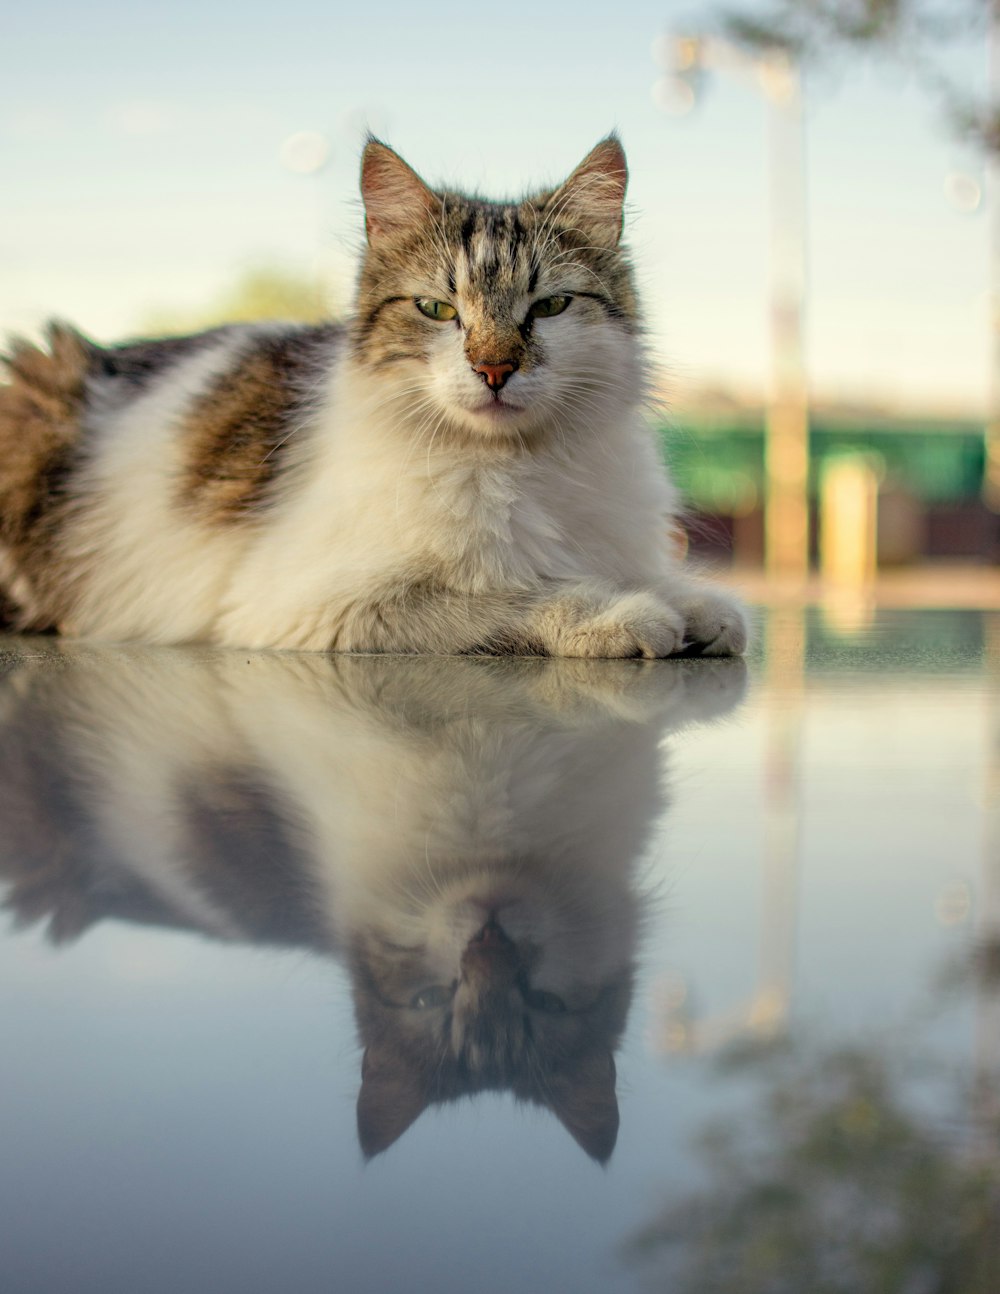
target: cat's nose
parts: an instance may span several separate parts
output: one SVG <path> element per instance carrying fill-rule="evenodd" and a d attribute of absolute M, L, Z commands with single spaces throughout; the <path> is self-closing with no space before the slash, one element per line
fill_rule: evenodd
<path fill-rule="evenodd" d="M 477 983 L 486 982 L 506 982 L 512 980 L 519 964 L 515 944 L 492 916 L 475 935 L 470 938 L 460 958 L 463 980 Z"/>
<path fill-rule="evenodd" d="M 473 371 L 480 375 L 491 390 L 498 391 L 503 387 L 509 376 L 517 369 L 517 364 L 511 361 L 504 361 L 497 363 L 479 363 L 473 365 Z"/>
<path fill-rule="evenodd" d="M 488 920 L 484 924 L 472 937 L 469 941 L 469 947 L 481 949 L 494 949 L 512 945 L 512 941 L 496 919 L 495 914 L 491 913 Z"/>
<path fill-rule="evenodd" d="M 486 940 L 474 939 L 467 944 L 460 957 L 461 982 L 478 991 L 488 988 L 497 989 L 514 983 L 521 966 L 515 945 L 505 938 L 495 939 L 489 936 Z"/>

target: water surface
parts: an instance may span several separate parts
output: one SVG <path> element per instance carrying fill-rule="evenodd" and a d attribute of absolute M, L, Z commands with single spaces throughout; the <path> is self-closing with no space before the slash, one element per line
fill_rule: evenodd
<path fill-rule="evenodd" d="M 968 1294 L 1000 1288 L 997 1154 L 1000 997 L 1000 620 L 974 613 L 894 613 L 848 624 L 786 610 L 764 618 L 751 662 L 590 662 L 333 658 L 3 640 L 0 658 L 0 1018 L 0 1209 L 6 1294 L 200 1290 L 758 1291 L 931 1289 L 947 1275 Z"/>

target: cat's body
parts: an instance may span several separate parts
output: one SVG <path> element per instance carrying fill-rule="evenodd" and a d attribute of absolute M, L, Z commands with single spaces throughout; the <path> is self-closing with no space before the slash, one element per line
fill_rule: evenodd
<path fill-rule="evenodd" d="M 104 638 L 347 651 L 488 652 L 582 656 L 670 655 L 685 648 L 725 655 L 742 650 L 746 628 L 735 602 L 692 581 L 676 564 L 668 536 L 676 498 L 641 412 L 644 390 L 640 329 L 630 267 L 619 243 L 626 168 L 618 141 L 606 140 L 559 189 L 514 204 L 493 203 L 430 190 L 391 150 L 373 140 L 366 150 L 362 179 L 368 238 L 354 317 L 343 326 L 237 325 L 190 337 L 101 349 L 65 327 L 51 330 L 49 354 L 21 344 L 9 357 L 12 384 L 0 390 L 0 608 L 15 625 Z"/>

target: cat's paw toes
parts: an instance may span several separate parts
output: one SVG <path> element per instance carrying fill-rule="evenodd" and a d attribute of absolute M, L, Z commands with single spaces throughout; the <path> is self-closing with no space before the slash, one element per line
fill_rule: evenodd
<path fill-rule="evenodd" d="M 616 600 L 601 610 L 565 627 L 559 635 L 557 653 L 562 656 L 610 659 L 642 657 L 652 659 L 674 655 L 681 650 L 684 642 L 685 622 L 682 616 L 655 598 L 644 594 L 634 594 Z"/>
<path fill-rule="evenodd" d="M 745 652 L 748 640 L 748 624 L 746 615 L 738 601 L 727 594 L 714 591 L 699 591 L 696 595 L 682 599 L 677 604 L 684 621 L 684 650 L 686 654 L 710 656 L 740 656 Z"/>

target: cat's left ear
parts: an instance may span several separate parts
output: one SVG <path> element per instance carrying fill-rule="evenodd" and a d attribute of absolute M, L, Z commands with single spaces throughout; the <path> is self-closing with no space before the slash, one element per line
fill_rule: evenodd
<path fill-rule="evenodd" d="M 546 1102 L 552 1111 L 586 1153 L 602 1164 L 608 1160 L 616 1144 L 619 1126 L 619 1112 L 615 1088 L 616 1072 L 612 1054 L 606 1051 L 594 1051 L 583 1058 L 573 1069 L 550 1077 L 547 1087 Z"/>
<path fill-rule="evenodd" d="M 560 187 L 545 199 L 544 208 L 573 218 L 592 238 L 609 247 L 616 247 L 621 239 L 624 217 L 624 201 L 628 177 L 627 165 L 623 148 L 616 135 L 610 135 L 595 146 Z"/>
<path fill-rule="evenodd" d="M 395 151 L 375 138 L 370 138 L 363 152 L 360 187 L 365 209 L 366 233 L 369 243 L 373 245 L 382 239 L 421 225 L 439 205 L 438 197 Z"/>

